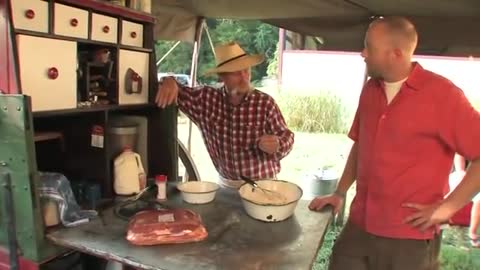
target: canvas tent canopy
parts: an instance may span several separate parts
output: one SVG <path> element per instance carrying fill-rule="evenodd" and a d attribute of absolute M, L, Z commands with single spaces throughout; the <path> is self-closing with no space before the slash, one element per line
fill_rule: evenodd
<path fill-rule="evenodd" d="M 364 33 L 372 19 L 377 16 L 400 15 L 410 18 L 415 24 L 419 33 L 419 45 L 416 54 L 463 56 L 480 56 L 480 0 L 240 0 L 152 0 L 152 12 L 157 18 L 156 39 L 171 40 L 193 41 L 195 36 L 195 27 L 199 17 L 212 18 L 223 18 L 249 20 L 261 20 L 267 23 L 293 31 L 322 38 L 324 50 L 361 51 L 363 47 Z"/>

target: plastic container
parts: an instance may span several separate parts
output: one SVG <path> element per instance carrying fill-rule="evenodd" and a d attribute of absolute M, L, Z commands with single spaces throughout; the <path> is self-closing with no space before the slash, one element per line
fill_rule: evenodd
<path fill-rule="evenodd" d="M 42 199 L 41 201 L 43 217 L 45 226 L 48 227 L 55 226 L 59 224 L 60 224 L 60 216 L 57 202 L 50 199 Z"/>
<path fill-rule="evenodd" d="M 121 195 L 130 195 L 139 193 L 143 189 L 145 185 L 145 174 L 143 166 L 141 160 L 140 155 L 134 152 L 129 148 L 125 148 L 123 152 L 115 159 L 114 164 L 114 189 L 116 194 Z"/>
<path fill-rule="evenodd" d="M 167 176 L 165 175 L 157 175 L 155 178 L 155 182 L 157 186 L 158 191 L 157 192 L 157 200 L 162 201 L 166 200 L 167 198 L 166 190 L 167 180 Z"/>

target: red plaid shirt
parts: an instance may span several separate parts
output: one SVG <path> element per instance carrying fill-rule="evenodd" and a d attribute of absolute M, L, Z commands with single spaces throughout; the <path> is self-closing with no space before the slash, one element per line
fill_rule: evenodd
<path fill-rule="evenodd" d="M 272 97 L 262 92 L 255 90 L 247 94 L 242 102 L 238 105 L 231 104 L 225 88 L 216 89 L 209 87 L 194 88 L 182 87 L 178 96 L 178 106 L 200 129 L 209 154 L 217 170 L 222 177 L 229 179 L 240 179 L 240 175 L 254 179 L 274 178 L 280 170 L 280 160 L 291 151 L 294 141 L 294 135 L 287 127 L 284 119 L 277 105 Z M 279 150 L 274 154 L 268 154 L 259 149 L 257 144 L 260 137 L 266 134 L 279 136 L 280 145 Z"/>

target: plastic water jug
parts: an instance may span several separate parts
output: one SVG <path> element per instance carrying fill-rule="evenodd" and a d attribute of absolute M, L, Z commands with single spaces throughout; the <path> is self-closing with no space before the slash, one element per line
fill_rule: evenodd
<path fill-rule="evenodd" d="M 115 158 L 114 163 L 114 189 L 116 194 L 121 195 L 130 195 L 139 193 L 146 185 L 146 178 L 143 166 L 139 155 L 127 147 L 119 156 Z"/>

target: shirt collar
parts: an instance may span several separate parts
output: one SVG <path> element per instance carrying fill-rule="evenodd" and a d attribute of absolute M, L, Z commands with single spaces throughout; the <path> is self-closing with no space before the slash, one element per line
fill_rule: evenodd
<path fill-rule="evenodd" d="M 425 71 L 421 65 L 417 62 L 412 62 L 413 67 L 406 81 L 405 82 L 406 85 L 413 90 L 418 91 L 420 91 L 423 87 L 422 88 L 424 81 L 423 75 L 425 74 Z M 384 82 L 379 80 L 375 80 L 375 81 L 377 85 L 378 86 L 382 88 L 384 87 Z"/>
<path fill-rule="evenodd" d="M 414 90 L 419 91 L 423 89 L 423 85 L 425 81 L 424 79 L 425 71 L 421 65 L 417 62 L 412 62 L 413 68 L 406 82 L 407 85 Z"/>

